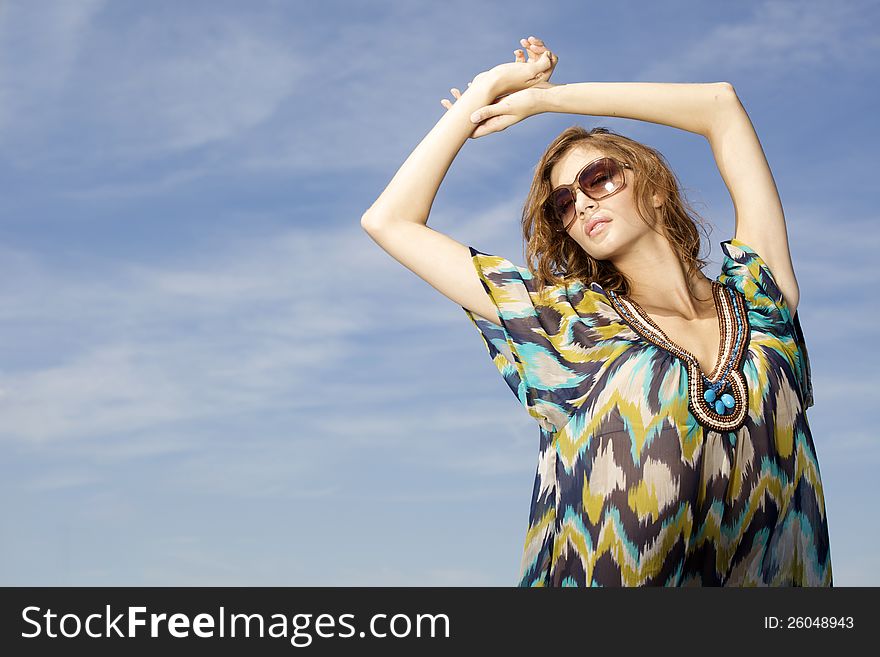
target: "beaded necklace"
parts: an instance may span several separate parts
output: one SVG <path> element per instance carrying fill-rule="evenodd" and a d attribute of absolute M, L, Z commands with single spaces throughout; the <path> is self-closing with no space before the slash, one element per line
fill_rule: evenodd
<path fill-rule="evenodd" d="M 749 324 L 743 294 L 716 281 L 712 281 L 713 298 L 718 315 L 721 332 L 721 349 L 715 367 L 708 377 L 704 374 L 695 356 L 671 340 L 665 333 L 635 301 L 609 290 L 607 295 L 620 315 L 635 332 L 653 344 L 679 358 L 686 366 L 688 374 L 688 404 L 692 414 L 704 426 L 719 432 L 734 432 L 744 424 L 747 415 L 748 393 L 746 382 L 740 366 L 745 355 Z M 730 433 L 730 442 L 735 444 L 735 435 Z"/>

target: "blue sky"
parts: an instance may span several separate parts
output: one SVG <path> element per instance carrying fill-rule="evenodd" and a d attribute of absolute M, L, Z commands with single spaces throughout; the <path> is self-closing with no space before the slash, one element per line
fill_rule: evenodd
<path fill-rule="evenodd" d="M 880 7 L 874 2 L 443 2 L 21 2 L 0 1 L 0 420 L 0 583 L 7 585 L 513 585 L 517 578 L 537 454 L 538 428 L 506 387 L 464 311 L 384 253 L 359 227 L 360 217 L 444 111 L 439 100 L 495 64 L 511 60 L 520 38 L 537 34 L 561 57 L 553 82 L 732 82 L 757 129 L 783 201 L 801 298 L 798 308 L 811 357 L 816 405 L 808 411 L 827 499 L 835 585 L 880 585 L 878 510 L 878 363 L 876 162 Z M 428 225 L 478 249 L 524 263 L 518 218 L 536 161 L 552 138 L 571 123 L 606 126 L 659 149 L 673 166 L 698 212 L 712 223 L 710 276 L 719 273 L 719 242 L 733 235 L 733 206 L 704 138 L 666 126 L 586 115 L 544 114 L 464 146 L 439 189 Z"/>

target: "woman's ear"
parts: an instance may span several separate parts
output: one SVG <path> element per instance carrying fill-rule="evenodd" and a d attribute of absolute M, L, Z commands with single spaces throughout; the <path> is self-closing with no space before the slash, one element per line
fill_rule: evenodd
<path fill-rule="evenodd" d="M 662 198 L 657 194 L 653 194 L 652 197 L 653 208 L 658 208 L 662 206 L 663 204 L 664 199 Z"/>

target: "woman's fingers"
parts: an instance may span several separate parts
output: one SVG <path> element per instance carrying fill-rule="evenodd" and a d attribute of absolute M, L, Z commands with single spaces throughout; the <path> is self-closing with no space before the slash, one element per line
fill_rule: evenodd
<path fill-rule="evenodd" d="M 539 44 L 531 43 L 529 50 L 529 63 L 538 63 L 542 69 L 549 65 L 547 72 L 550 75 L 558 62 L 558 57 L 552 52 L 539 40 Z M 524 38 L 522 41 L 525 42 Z"/>
<path fill-rule="evenodd" d="M 450 91 L 456 100 L 461 97 L 461 93 L 458 88 L 452 88 Z M 440 101 L 444 106 L 448 107 L 452 105 L 448 99 L 444 99 Z"/>
<path fill-rule="evenodd" d="M 542 40 L 532 36 L 527 39 L 521 39 L 520 42 L 528 51 L 529 55 L 529 62 L 533 61 L 543 54 L 546 49 Z"/>
<path fill-rule="evenodd" d="M 552 53 L 549 51 L 545 51 L 541 56 L 537 57 L 530 63 L 536 66 L 537 71 L 533 79 L 548 75 L 552 71 L 554 64 Z"/>
<path fill-rule="evenodd" d="M 461 98 L 461 91 L 457 88 L 453 88 L 449 90 L 453 96 L 456 100 Z M 440 101 L 442 106 L 447 109 L 451 108 L 454 101 L 450 101 L 444 98 Z M 468 83 L 469 87 L 471 83 Z"/>
<path fill-rule="evenodd" d="M 504 120 L 504 117 L 492 117 L 492 119 L 488 120 L 476 127 L 473 133 L 473 137 L 476 138 L 482 137 L 493 133 L 502 131 L 508 126 L 509 122 Z"/>
<path fill-rule="evenodd" d="M 521 39 L 520 42 L 528 51 L 528 63 L 542 62 L 541 58 L 543 57 L 545 52 L 549 54 L 551 68 L 555 66 L 558 61 L 558 57 L 547 48 L 542 40 L 530 35 L 529 39 Z"/>

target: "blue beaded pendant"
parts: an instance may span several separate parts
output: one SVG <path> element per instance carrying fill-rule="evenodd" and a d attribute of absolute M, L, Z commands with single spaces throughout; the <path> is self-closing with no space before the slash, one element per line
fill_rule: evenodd
<path fill-rule="evenodd" d="M 723 381 L 712 383 L 704 376 L 703 379 L 705 388 L 703 397 L 709 408 L 713 410 L 720 415 L 727 415 L 731 412 L 735 405 L 735 397 L 726 391 L 727 383 Z"/>

